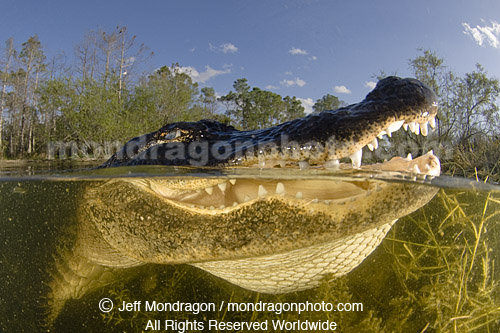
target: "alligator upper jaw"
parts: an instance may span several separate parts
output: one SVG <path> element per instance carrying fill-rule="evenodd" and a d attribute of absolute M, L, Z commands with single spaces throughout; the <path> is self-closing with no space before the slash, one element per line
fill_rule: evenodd
<path fill-rule="evenodd" d="M 128 179 L 127 181 L 142 190 L 149 192 L 173 205 L 191 212 L 205 214 L 217 214 L 226 213 L 245 205 L 250 205 L 258 200 L 276 199 L 296 205 L 312 205 L 321 210 L 330 211 L 336 205 L 354 201 L 360 197 L 365 197 L 379 191 L 385 186 L 384 182 L 369 182 L 361 180 L 327 179 L 263 179 L 241 178 L 225 178 L 185 179 L 175 180 L 168 178 L 147 178 L 143 179 Z M 417 176 L 438 176 L 440 172 L 440 160 L 431 152 L 412 160 L 411 155 L 405 158 L 397 157 L 387 162 L 362 167 L 363 170 L 394 172 L 400 173 L 405 172 Z"/>
<path fill-rule="evenodd" d="M 429 131 L 428 126 L 430 126 L 433 130 L 436 126 L 435 113 L 429 113 L 428 111 L 424 111 L 420 117 L 416 117 L 411 120 L 404 120 L 389 121 L 385 128 L 379 131 L 376 135 L 372 134 L 368 140 L 364 139 L 361 144 L 358 144 L 359 149 L 350 155 L 349 156 L 353 167 L 361 167 L 362 150 L 366 141 L 366 146 L 371 152 L 378 148 L 378 139 L 383 139 L 385 135 L 391 137 L 393 133 L 403 128 L 405 131 L 409 131 L 417 135 L 427 136 Z M 332 164 L 330 161 L 325 165 Z M 399 171 L 406 171 L 402 169 Z M 436 106 L 432 106 L 433 109 Z"/>

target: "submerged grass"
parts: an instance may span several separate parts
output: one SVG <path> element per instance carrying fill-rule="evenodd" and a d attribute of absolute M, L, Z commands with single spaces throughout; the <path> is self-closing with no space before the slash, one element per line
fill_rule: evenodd
<path fill-rule="evenodd" d="M 429 205 L 396 223 L 388 236 L 374 254 L 347 276 L 333 280 L 325 278 L 319 287 L 308 291 L 277 295 L 258 294 L 236 287 L 207 273 L 190 266 L 171 266 L 149 265 L 142 268 L 142 272 L 129 280 L 116 283 L 111 289 L 92 296 L 97 300 L 102 297 L 111 297 L 117 305 L 124 301 L 147 300 L 162 302 L 212 302 L 218 305 L 222 302 L 255 303 L 259 301 L 277 303 L 292 302 L 358 302 L 364 305 L 364 311 L 342 312 L 284 312 L 280 313 L 251 311 L 230 312 L 226 309 L 196 314 L 188 312 L 125 312 L 113 311 L 101 314 L 103 327 L 108 331 L 140 331 L 144 329 L 148 320 L 207 321 L 212 319 L 229 322 L 260 322 L 276 320 L 295 321 L 336 321 L 341 332 L 498 332 L 500 325 L 500 300 L 498 259 L 500 246 L 500 193 L 449 191 L 441 190 Z M 96 325 L 95 321 L 87 325 Z"/>
<path fill-rule="evenodd" d="M 453 192 L 447 193 L 441 190 L 430 207 L 414 214 L 407 219 L 407 223 L 397 223 L 384 243 L 386 250 L 394 257 L 393 268 L 405 296 L 405 301 L 410 302 L 415 310 L 411 320 L 425 325 L 423 331 L 436 330 L 440 332 L 498 332 L 500 320 L 500 297 L 498 269 L 494 264 L 498 259 L 499 242 L 497 237 L 500 226 L 500 206 L 499 193 Z"/>

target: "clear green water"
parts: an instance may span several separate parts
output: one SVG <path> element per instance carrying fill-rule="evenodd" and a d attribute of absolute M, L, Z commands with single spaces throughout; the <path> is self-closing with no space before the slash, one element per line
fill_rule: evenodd
<path fill-rule="evenodd" d="M 500 325 L 500 270 L 499 266 L 500 240 L 500 193 L 496 187 L 459 179 L 442 177 L 434 180 L 433 185 L 442 188 L 431 202 L 416 212 L 399 220 L 379 247 L 359 266 L 346 276 L 330 281 L 326 278 L 318 288 L 281 295 L 266 295 L 245 290 L 188 265 L 146 265 L 122 270 L 118 279 L 78 299 L 68 301 L 49 330 L 59 332 L 133 332 L 145 330 L 150 320 L 160 320 L 164 330 L 164 319 L 178 322 L 204 322 L 206 332 L 209 320 L 224 322 L 269 322 L 269 329 L 273 320 L 298 321 L 335 321 L 340 332 L 498 332 Z M 117 176 L 153 177 L 166 170 L 161 168 L 126 169 L 55 174 L 42 166 L 29 176 L 21 169 L 12 167 L 0 176 L 0 330 L 8 332 L 21 331 L 34 332 L 47 330 L 47 298 L 54 259 L 61 244 L 72 241 L 79 195 L 89 184 Z M 242 303 L 254 302 L 285 303 L 326 303 L 353 302 L 363 304 L 363 311 L 349 312 L 308 311 L 300 313 L 293 311 L 278 313 L 267 311 L 219 311 L 218 305 L 228 301 Z M 189 311 L 157 312 L 112 310 L 108 313 L 101 312 L 97 304 L 105 297 L 112 299 L 116 306 L 125 302 L 152 300 L 164 302 L 214 303 L 218 309 L 195 314 Z M 192 172 L 169 170 L 170 174 L 181 173 L 186 177 L 213 177 L 217 172 L 204 173 L 199 170 Z M 293 171 L 285 177 L 297 177 Z M 349 173 L 335 177 L 353 177 Z M 253 177 L 251 172 L 239 177 Z"/>

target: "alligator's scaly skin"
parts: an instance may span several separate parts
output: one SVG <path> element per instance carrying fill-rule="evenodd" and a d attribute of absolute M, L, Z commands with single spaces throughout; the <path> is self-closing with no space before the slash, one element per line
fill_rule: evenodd
<path fill-rule="evenodd" d="M 130 178 L 114 179 L 89 188 L 84 193 L 78 214 L 78 230 L 76 242 L 71 250 L 60 253 L 51 287 L 49 323 L 54 321 L 67 299 L 77 298 L 113 280 L 119 269 L 149 263 L 167 264 L 188 263 L 203 269 L 243 287 L 260 292 L 281 293 L 314 287 L 324 275 L 340 276 L 352 270 L 377 247 L 394 222 L 424 205 L 434 196 L 437 189 L 419 184 L 387 182 L 365 179 L 269 179 L 221 178 Z M 412 131 L 426 134 L 428 121 L 432 126 L 437 111 L 436 98 L 432 91 L 416 80 L 391 77 L 381 81 L 363 102 L 334 111 L 329 111 L 285 123 L 269 129 L 243 132 L 217 122 L 178 123 L 167 125 L 158 131 L 129 141 L 122 150 L 105 163 L 104 167 L 145 164 L 190 165 L 205 161 L 204 165 L 224 167 L 230 165 L 284 166 L 295 162 L 335 166 L 338 159 L 350 156 L 354 166 L 359 167 L 362 147 L 376 148 L 376 138 L 407 125 Z M 417 159 L 399 158 L 370 168 L 395 171 L 407 171 L 435 176 L 440 173 L 439 160 L 431 152 Z M 218 148 L 223 146 L 229 152 L 223 155 Z M 194 152 L 193 145 L 201 148 Z M 248 142 L 240 146 L 236 142 Z"/>

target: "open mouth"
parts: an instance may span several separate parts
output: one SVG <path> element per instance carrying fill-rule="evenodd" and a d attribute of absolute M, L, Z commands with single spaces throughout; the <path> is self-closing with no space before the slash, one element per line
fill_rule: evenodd
<path fill-rule="evenodd" d="M 287 202 L 294 205 L 306 206 L 312 209 L 327 210 L 332 210 L 334 205 L 342 205 L 353 202 L 361 198 L 366 198 L 385 189 L 389 185 L 382 181 L 367 180 L 319 179 L 266 179 L 244 178 L 215 178 L 193 179 L 162 179 L 148 178 L 146 179 L 130 179 L 127 181 L 161 198 L 178 207 L 194 212 L 208 214 L 215 214 L 226 213 L 246 205 L 250 205 L 259 200 L 264 200 L 274 199 Z M 419 175 L 437 176 L 440 172 L 440 166 L 439 159 L 431 152 L 412 160 L 410 154 L 407 158 L 396 157 L 385 163 L 364 166 L 360 169 L 403 172 Z"/>

